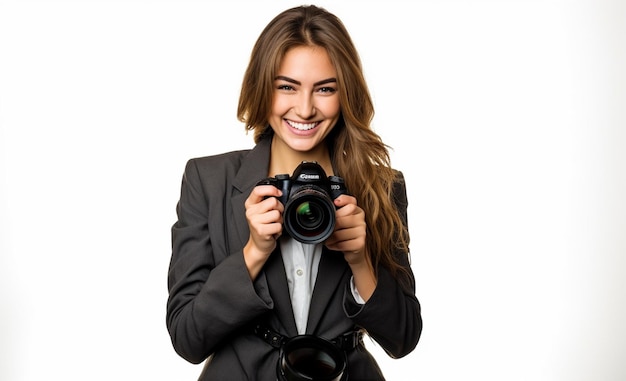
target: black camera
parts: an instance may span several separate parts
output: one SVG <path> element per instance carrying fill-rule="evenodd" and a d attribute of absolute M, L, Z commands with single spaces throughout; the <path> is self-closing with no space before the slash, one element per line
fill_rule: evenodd
<path fill-rule="evenodd" d="M 342 194 L 346 193 L 344 179 L 338 176 L 327 176 L 322 167 L 316 162 L 303 161 L 294 171 L 292 177 L 288 174 L 281 174 L 259 181 L 256 185 L 272 185 L 281 190 L 283 194 L 279 199 L 284 206 L 283 221 L 284 230 L 293 238 L 301 242 L 309 244 L 315 244 L 325 241 L 333 232 L 335 224 L 335 208 L 333 200 Z"/>

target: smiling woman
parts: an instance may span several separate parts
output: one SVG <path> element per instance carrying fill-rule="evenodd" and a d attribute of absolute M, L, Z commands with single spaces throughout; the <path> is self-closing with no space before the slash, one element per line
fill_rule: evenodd
<path fill-rule="evenodd" d="M 395 360 L 385 352 L 391 341 L 362 340 L 388 380 L 460 380 L 561 381 L 626 380 L 626 324 L 626 128 L 624 1 L 608 0 L 491 1 L 321 0 L 349 29 L 360 54 L 377 116 L 369 123 L 391 148 L 394 168 L 402 168 L 409 202 L 411 263 L 426 324 L 415 351 Z M 175 206 L 181 195 L 181 170 L 189 158 L 250 149 L 270 113 L 282 56 L 263 55 L 241 95 L 241 82 L 257 37 L 272 17 L 301 1 L 214 1 L 144 0 L 122 1 L 7 1 L 0 1 L 0 381 L 169 381 L 196 380 L 204 365 L 192 365 L 175 353 L 164 319 L 168 291 L 165 275 L 172 257 L 170 229 L 176 218 Z M 253 283 L 241 262 L 235 272 L 214 271 L 244 254 L 227 256 L 249 239 L 244 209 L 244 202 L 225 193 L 255 188 L 255 179 L 270 176 L 270 146 L 258 170 L 229 182 L 216 175 L 196 187 L 199 171 L 189 170 L 181 210 L 206 228 L 206 241 L 188 241 L 201 246 L 211 241 L 215 255 L 194 253 L 207 264 L 185 269 L 180 255 L 173 264 L 172 278 L 189 280 L 189 291 L 214 296 L 219 282 L 251 287 L 284 321 L 268 328 L 285 340 L 304 326 L 335 338 L 343 332 L 329 328 L 317 307 L 338 283 L 337 265 L 362 258 L 358 249 L 321 257 L 317 274 L 306 272 L 311 254 L 296 240 L 287 241 L 284 225 L 275 251 L 292 252 L 291 262 L 273 254 Z M 335 133 L 363 124 L 372 109 L 361 98 L 364 88 L 349 54 L 341 57 L 332 41 L 320 40 L 337 72 L 322 92 L 334 88 L 341 105 L 340 118 L 327 138 L 343 138 Z M 250 300 L 224 292 L 207 307 L 201 295 L 193 308 L 202 313 L 221 306 L 228 309 L 214 319 L 188 319 L 190 338 L 206 344 L 224 319 L 242 318 L 238 303 L 247 306 Z M 372 140 L 358 134 L 345 137 L 344 153 L 357 161 Z M 331 175 L 371 178 L 365 170 L 333 167 Z M 237 121 L 238 96 L 250 101 L 244 124 Z M 224 192 L 203 205 L 201 191 Z M 302 130 L 318 120 L 306 121 L 288 115 Z M 229 347 L 217 345 L 212 359 L 222 358 Z M 348 301 L 362 291 L 349 281 Z M 358 196 L 356 205 L 370 215 L 368 204 Z M 229 229 L 228 240 L 215 241 L 221 230 Z M 363 184 L 355 183 L 347 196 L 356 196 Z M 215 284 L 202 281 L 211 268 Z M 197 209 L 184 199 L 198 195 Z M 258 336 L 249 336 L 250 345 L 260 347 Z M 375 290 L 361 313 L 375 303 Z M 366 232 L 383 222 L 366 223 Z M 257 126 L 246 135 L 245 124 Z M 343 151 L 329 146 L 329 155 Z"/>
<path fill-rule="evenodd" d="M 168 327 L 175 350 L 189 362 L 198 363 L 208 358 L 200 379 L 274 380 L 295 372 L 305 379 L 329 373 L 321 379 L 385 380 L 380 367 L 362 343 L 365 334 L 380 344 L 391 357 L 400 358 L 412 352 L 420 338 L 422 325 L 420 306 L 415 294 L 415 281 L 409 261 L 406 190 L 402 173 L 391 168 L 386 146 L 370 126 L 373 108 L 356 50 L 341 20 L 324 9 L 314 6 L 299 6 L 282 12 L 271 21 L 257 40 L 243 81 L 238 114 L 248 130 L 254 130 L 255 148 L 189 160 L 183 179 L 176 224 L 172 227 L 172 256 L 169 274 Z M 303 221 L 303 214 L 310 218 L 299 227 L 306 230 L 312 220 L 315 230 L 330 230 L 324 241 L 308 241 L 284 228 L 284 221 Z M 328 202 L 333 218 L 314 218 L 315 210 L 308 207 L 325 194 L 334 194 Z M 291 209 L 291 181 L 309 193 L 307 207 Z M 303 366 L 297 371 L 289 366 L 292 354 Z M 314 361 L 322 357 L 335 359 L 331 366 Z M 331 348 L 339 353 L 318 354 L 321 348 Z M 318 226 L 320 221 L 332 221 L 334 225 Z M 348 191 L 330 192 L 335 185 Z M 312 353 L 308 358 L 295 353 Z M 308 347 L 292 347 L 294 342 Z"/>

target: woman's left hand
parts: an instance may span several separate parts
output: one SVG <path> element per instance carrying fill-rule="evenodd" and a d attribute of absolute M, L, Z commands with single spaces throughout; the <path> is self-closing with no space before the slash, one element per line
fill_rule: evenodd
<path fill-rule="evenodd" d="M 375 289 L 377 282 L 371 262 L 367 256 L 366 243 L 366 227 L 365 214 L 364 210 L 357 205 L 356 197 L 346 195 L 341 195 L 334 200 L 334 203 L 337 208 L 336 213 L 336 223 L 335 230 L 331 237 L 326 241 L 326 245 L 329 249 L 343 252 L 344 258 L 350 267 L 353 275 L 354 284 L 360 296 L 364 301 L 368 301 Z"/>
<path fill-rule="evenodd" d="M 366 261 L 365 254 L 366 230 L 365 214 L 364 210 L 357 205 L 357 201 L 355 197 L 345 194 L 335 198 L 334 203 L 337 208 L 336 213 L 336 223 L 335 230 L 331 236 L 324 244 L 330 249 L 343 252 L 345 260 L 351 265 Z"/>

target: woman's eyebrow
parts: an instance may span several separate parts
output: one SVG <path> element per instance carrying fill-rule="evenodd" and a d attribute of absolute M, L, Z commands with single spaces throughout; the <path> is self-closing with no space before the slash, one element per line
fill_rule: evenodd
<path fill-rule="evenodd" d="M 275 80 L 283 80 L 287 82 L 292 83 L 296 85 L 301 85 L 301 82 L 291 78 L 284 76 L 278 75 L 280 76 L 275 77 Z M 317 86 L 329 83 L 335 83 L 337 82 L 336 78 L 328 78 L 314 83 L 314 86 Z"/>

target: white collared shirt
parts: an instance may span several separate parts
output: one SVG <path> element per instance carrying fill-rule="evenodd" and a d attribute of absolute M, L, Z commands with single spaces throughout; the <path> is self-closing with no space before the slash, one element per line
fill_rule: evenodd
<path fill-rule="evenodd" d="M 306 329 L 311 299 L 317 276 L 321 257 L 323 244 L 305 244 L 285 235 L 279 239 L 280 247 L 288 283 L 293 312 L 299 334 L 304 334 Z M 352 294 L 357 302 L 363 304 L 365 303 L 356 290 L 352 277 L 350 283 Z"/>

